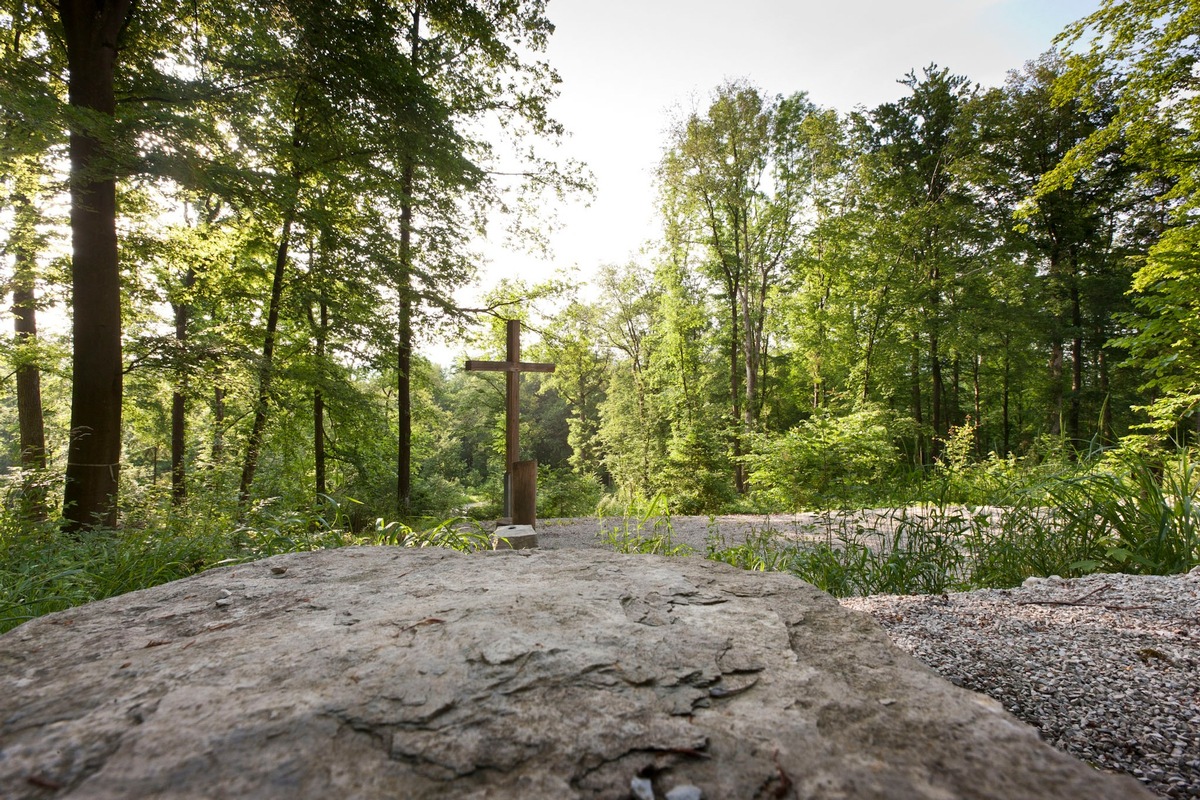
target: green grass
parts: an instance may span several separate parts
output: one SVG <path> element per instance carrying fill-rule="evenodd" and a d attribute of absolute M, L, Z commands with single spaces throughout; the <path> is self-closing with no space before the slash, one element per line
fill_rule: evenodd
<path fill-rule="evenodd" d="M 835 595 L 938 593 L 988 587 L 1010 588 L 1033 576 L 1075 577 L 1095 572 L 1178 574 L 1200 565 L 1200 474 L 1194 449 L 1153 457 L 1129 453 L 1110 454 L 1086 464 L 1018 470 L 1011 463 L 991 462 L 978 466 L 981 475 L 961 472 L 926 483 L 927 502 L 868 514 L 832 511 L 803 542 L 783 535 L 768 524 L 734 547 L 711 533 L 705 556 L 749 570 L 789 572 Z M 237 520 L 235 510 L 196 500 L 179 512 L 151 504 L 126 511 L 124 528 L 68 536 L 51 523 L 22 520 L 12 508 L 0 512 L 0 632 L 47 613 L 181 578 L 218 566 L 246 562 L 281 553 L 356 545 L 440 546 L 466 551 L 490 548 L 489 536 L 477 522 L 456 519 L 411 526 L 379 519 L 366 530 L 352 531 L 348 511 L 328 498 L 314 508 L 295 510 L 264 501 Z M 616 551 L 674 556 L 690 554 L 692 548 L 675 540 L 667 499 L 660 495 L 602 526 L 601 539 Z"/>
<path fill-rule="evenodd" d="M 598 535 L 602 541 L 617 552 L 672 556 L 690 555 L 693 549 L 686 544 L 673 542 L 674 531 L 667 502 L 663 495 L 659 494 L 641 508 L 626 510 L 619 523 L 606 526 L 601 518 L 601 531 Z"/>
<path fill-rule="evenodd" d="M 327 501 L 311 510 L 284 510 L 269 502 L 258 505 L 239 523 L 212 508 L 138 519 L 120 530 L 95 530 L 74 537 L 63 533 L 54 524 L 22 522 L 11 517 L 0 518 L 0 633 L 43 614 L 175 580 L 219 566 L 247 562 L 277 554 L 355 545 L 441 546 L 463 551 L 490 549 L 490 536 L 476 523 L 461 519 L 446 520 L 420 530 L 397 522 L 378 520 L 371 530 L 351 532 L 345 515 L 337 505 Z"/>
<path fill-rule="evenodd" d="M 880 594 L 928 594 L 984 588 L 1009 588 L 1033 576 L 1077 577 L 1094 572 L 1121 572 L 1135 574 L 1180 574 L 1200 564 L 1200 475 L 1193 450 L 1182 450 L 1159 461 L 1127 453 L 1114 454 L 1085 465 L 1063 465 L 1055 472 L 1042 467 L 1019 480 L 999 481 L 995 465 L 986 465 L 994 506 L 965 506 L 950 502 L 962 496 L 963 476 L 955 476 L 957 488 L 944 479 L 935 484 L 934 500 L 918 507 L 890 509 L 877 516 L 846 513 L 827 514 L 823 529 L 801 543 L 767 527 L 732 548 L 711 540 L 707 557 L 747 569 L 787 571 L 837 596 Z"/>

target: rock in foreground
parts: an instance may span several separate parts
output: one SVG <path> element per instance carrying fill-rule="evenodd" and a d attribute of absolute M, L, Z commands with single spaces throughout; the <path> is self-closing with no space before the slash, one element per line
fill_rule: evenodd
<path fill-rule="evenodd" d="M 870 618 L 841 609 L 833 599 L 789 576 L 744 572 L 717 563 L 586 551 L 458 553 L 432 550 L 362 548 L 287 555 L 202 575 L 31 621 L 0 638 L 0 797 L 209 798 L 630 797 L 634 778 L 648 779 L 658 798 L 684 785 L 698 787 L 706 798 L 1133 798 L 1149 796 L 1132 778 L 1103 774 L 1049 747 L 991 700 L 952 686 L 895 648 Z"/>

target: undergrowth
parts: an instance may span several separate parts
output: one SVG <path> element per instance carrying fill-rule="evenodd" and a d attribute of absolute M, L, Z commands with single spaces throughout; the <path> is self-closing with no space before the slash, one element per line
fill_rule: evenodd
<path fill-rule="evenodd" d="M 1009 588 L 1033 576 L 1077 577 L 1096 572 L 1121 572 L 1133 574 L 1180 574 L 1200 565 L 1200 475 L 1193 450 L 1184 449 L 1161 461 L 1119 451 L 1057 473 L 1039 474 L 1033 481 L 997 483 L 991 495 L 996 505 L 961 505 L 955 501 L 960 490 L 946 480 L 932 502 L 877 512 L 832 512 L 822 515 L 820 525 L 786 535 L 769 525 L 732 548 L 717 540 L 709 543 L 707 557 L 747 569 L 787 571 L 835 595 L 928 594 L 984 588 Z"/>
<path fill-rule="evenodd" d="M 357 532 L 351 530 L 345 508 L 327 498 L 319 507 L 302 511 L 283 509 L 268 501 L 251 508 L 240 523 L 209 508 L 205 514 L 194 508 L 170 512 L 158 517 L 134 517 L 121 530 L 99 529 L 75 535 L 65 534 L 53 523 L 22 521 L 11 515 L 0 517 L 0 633 L 40 615 L 178 579 L 216 567 L 252 561 L 276 554 L 357 545 L 440 546 L 465 551 L 490 548 L 489 536 L 477 523 L 457 518 L 420 528 L 379 519 L 372 528 Z"/>
<path fill-rule="evenodd" d="M 639 507 L 627 509 L 620 522 L 607 527 L 601 517 L 601 532 L 599 536 L 603 542 L 618 552 L 672 556 L 689 555 L 693 549 L 687 544 L 674 542 L 674 531 L 667 502 L 661 493 Z"/>
<path fill-rule="evenodd" d="M 1193 448 L 1163 456 L 1117 451 L 1081 463 L 1023 470 L 1000 460 L 944 469 L 924 484 L 925 501 L 878 511 L 834 511 L 821 514 L 817 525 L 785 531 L 768 524 L 734 547 L 718 538 L 714 521 L 705 556 L 745 569 L 789 572 L 835 595 L 938 593 L 1015 586 L 1032 576 L 1076 577 L 1095 572 L 1169 574 L 1186 572 L 1200 564 L 1200 471 Z M 489 537 L 479 523 L 461 518 L 408 525 L 379 519 L 364 529 L 344 505 L 325 497 L 317 506 L 297 511 L 268 500 L 238 516 L 236 509 L 194 500 L 177 510 L 151 503 L 126 511 L 122 528 L 67 535 L 51 522 L 30 521 L 11 506 L 0 511 L 0 632 L 40 615 L 214 569 L 282 553 L 355 545 L 438 546 L 467 551 L 489 548 Z M 667 498 L 662 495 L 632 505 L 618 518 L 601 519 L 601 541 L 619 552 L 675 556 L 691 554 L 692 548 L 676 539 Z"/>

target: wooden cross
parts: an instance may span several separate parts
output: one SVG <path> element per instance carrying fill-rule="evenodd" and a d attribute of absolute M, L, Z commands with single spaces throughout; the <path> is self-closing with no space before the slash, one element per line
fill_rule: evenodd
<path fill-rule="evenodd" d="M 467 371 L 497 371 L 506 373 L 505 464 L 505 516 L 512 516 L 512 489 L 511 482 L 514 466 L 520 460 L 519 445 L 519 389 L 520 373 L 525 372 L 553 373 L 556 365 L 550 363 L 520 362 L 520 320 L 507 320 L 507 336 L 506 361 L 467 360 L 465 366 Z"/>

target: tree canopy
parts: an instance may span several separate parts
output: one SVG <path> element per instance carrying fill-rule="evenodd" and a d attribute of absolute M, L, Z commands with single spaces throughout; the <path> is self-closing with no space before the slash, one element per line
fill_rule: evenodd
<path fill-rule="evenodd" d="M 1060 35 L 1056 48 L 989 88 L 935 63 L 900 76 L 895 99 L 867 109 L 820 108 L 800 86 L 776 95 L 746 79 L 725 82 L 669 126 L 656 170 L 658 240 L 620 265 L 592 265 L 586 281 L 506 282 L 485 299 L 483 315 L 460 308 L 455 293 L 476 279 L 478 241 L 502 227 L 535 241 L 538 198 L 589 188 L 582 166 L 552 157 L 562 128 L 549 112 L 561 84 L 543 54 L 554 27 L 545 0 L 272 0 L 266 3 L 0 1 L 0 142 L 3 279 L 14 323 L 4 337 L 0 430 L 15 512 L 25 521 L 61 517 L 75 537 L 154 514 L 226 514 L 232 526 L 269 507 L 345 509 L 355 526 L 474 508 L 488 514 L 502 478 L 501 393 L 491 380 L 427 361 L 420 348 L 430 337 L 467 339 L 477 353 L 500 347 L 503 317 L 525 321 L 531 353 L 559 371 L 525 378 L 523 437 L 556 486 L 546 501 L 565 514 L 663 496 L 677 509 L 697 512 L 855 503 L 892 486 L 899 493 L 965 460 L 985 467 L 1080 456 L 1141 437 L 1139 447 L 1192 443 L 1200 400 L 1197 284 L 1198 15 L 1194 2 L 1109 0 Z M 70 319 L 70 333 L 48 332 L 45 312 Z"/>

